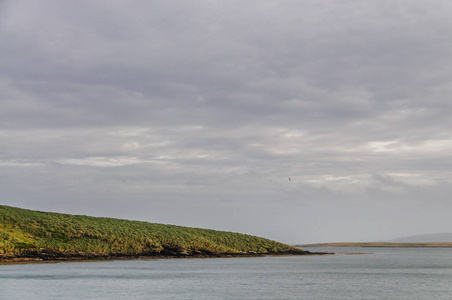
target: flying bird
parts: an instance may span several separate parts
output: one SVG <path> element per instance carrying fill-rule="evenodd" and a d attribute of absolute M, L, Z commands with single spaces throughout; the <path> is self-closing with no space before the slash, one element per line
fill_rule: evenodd
<path fill-rule="evenodd" d="M 291 181 L 291 179 L 292 178 L 288 177 L 288 180 Z"/>

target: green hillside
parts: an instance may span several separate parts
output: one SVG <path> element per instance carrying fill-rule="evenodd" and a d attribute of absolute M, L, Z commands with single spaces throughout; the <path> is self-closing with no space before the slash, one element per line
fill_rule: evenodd
<path fill-rule="evenodd" d="M 275 241 L 244 234 L 178 226 L 126 220 L 35 211 L 0 205 L 0 258 L 13 257 L 33 257 L 41 259 L 54 259 L 60 257 L 82 257 L 141 256 L 192 256 L 230 254 L 283 253 L 304 254 L 304 251 Z"/>

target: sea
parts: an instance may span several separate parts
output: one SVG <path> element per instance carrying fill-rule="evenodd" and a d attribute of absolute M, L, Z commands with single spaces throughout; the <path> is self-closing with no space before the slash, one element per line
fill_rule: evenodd
<path fill-rule="evenodd" d="M 336 299 L 452 299 L 452 248 L 304 248 L 310 251 L 336 252 L 336 255 L 316 256 L 291 256 L 271 257 L 184 259 L 158 259 L 22 264 L 0 265 L 0 300 L 19 299 L 170 299 Z"/>

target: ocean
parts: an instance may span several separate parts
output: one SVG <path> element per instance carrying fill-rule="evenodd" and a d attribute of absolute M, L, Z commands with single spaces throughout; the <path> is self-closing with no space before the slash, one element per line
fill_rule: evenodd
<path fill-rule="evenodd" d="M 340 254 L 324 256 L 298 256 L 276 257 L 186 259 L 161 259 L 52 263 L 0 265 L 0 300 L 17 299 L 217 299 L 411 299 L 452 299 L 452 248 L 325 248 L 313 249 L 305 248 L 311 251 L 362 253 L 368 254 Z"/>

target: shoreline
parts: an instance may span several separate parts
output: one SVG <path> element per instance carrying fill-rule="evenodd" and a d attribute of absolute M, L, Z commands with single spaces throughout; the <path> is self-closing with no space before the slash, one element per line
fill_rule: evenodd
<path fill-rule="evenodd" d="M 296 251 L 284 251 L 282 252 L 252 253 L 211 253 L 189 254 L 159 254 L 139 255 L 111 254 L 105 255 L 97 253 L 63 253 L 53 252 L 51 256 L 47 255 L 19 256 L 10 256 L 0 257 L 0 265 L 26 264 L 37 263 L 51 263 L 74 262 L 114 261 L 117 260 L 141 260 L 164 259 L 197 259 L 220 258 L 260 257 L 277 256 L 307 256 L 334 255 L 335 253 L 324 252 Z"/>

